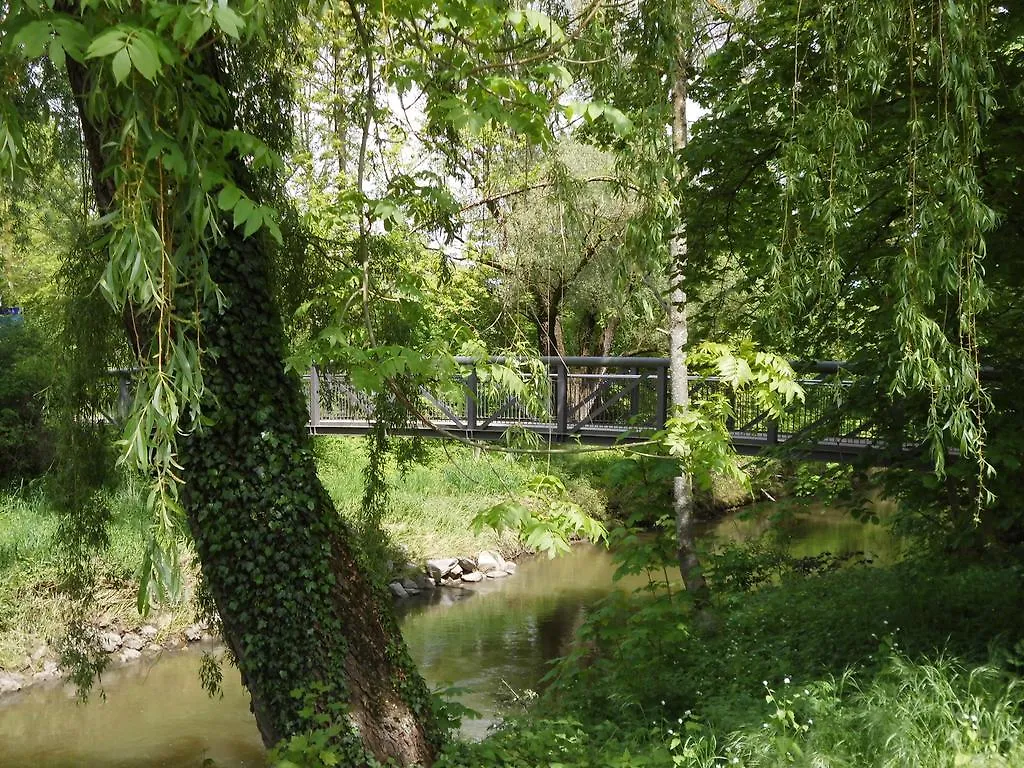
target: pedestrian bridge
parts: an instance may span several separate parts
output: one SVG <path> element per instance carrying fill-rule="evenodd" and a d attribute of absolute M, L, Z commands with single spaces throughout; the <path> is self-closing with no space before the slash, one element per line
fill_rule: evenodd
<path fill-rule="evenodd" d="M 406 403 L 409 420 L 400 433 L 430 437 L 495 441 L 526 430 L 547 444 L 579 443 L 608 445 L 644 441 L 664 426 L 670 409 L 669 359 L 645 357 L 542 357 L 547 381 L 533 381 L 538 396 L 524 399 L 495 384 L 470 357 L 456 359 L 463 372 L 456 386 L 447 388 L 446 393 L 421 388 L 418 402 Z M 727 423 L 736 452 L 748 455 L 777 451 L 795 459 L 850 462 L 885 448 L 869 422 L 842 413 L 851 380 L 844 376 L 841 362 L 818 362 L 802 369 L 799 380 L 805 391 L 805 402 L 795 403 L 782 419 L 774 419 L 758 407 L 753 397 L 733 392 L 721 378 L 690 376 L 690 395 L 695 404 L 714 396 L 729 397 L 733 415 Z M 313 369 L 306 377 L 309 412 L 309 432 L 314 435 L 356 435 L 368 433 L 374 426 L 373 399 L 352 386 L 345 376 Z M 489 362 L 505 363 L 504 358 L 492 358 Z"/>

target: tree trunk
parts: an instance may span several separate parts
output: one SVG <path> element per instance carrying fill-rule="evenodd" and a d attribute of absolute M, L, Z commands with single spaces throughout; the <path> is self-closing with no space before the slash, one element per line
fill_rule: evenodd
<path fill-rule="evenodd" d="M 334 704 L 346 707 L 352 727 L 344 735 L 382 761 L 390 758 L 402 765 L 431 764 L 440 737 L 429 714 L 429 692 L 410 662 L 387 597 L 376 590 L 365 575 L 346 528 L 319 481 L 306 429 L 307 409 L 297 378 L 284 373 L 282 330 L 268 292 L 265 257 L 258 242 L 228 235 L 228 242 L 215 251 L 210 268 L 228 303 L 223 312 L 204 318 L 204 378 L 208 394 L 204 413 L 213 423 L 183 442 L 182 450 L 185 484 L 183 498 L 205 578 L 222 619 L 225 639 L 237 659 L 264 740 L 268 745 L 315 725 L 304 709 L 331 715 Z"/>
<path fill-rule="evenodd" d="M 689 406 L 686 349 L 688 337 L 684 283 L 684 267 L 687 257 L 685 220 L 680 199 L 677 203 L 678 221 L 670 243 L 670 297 L 669 308 L 671 401 L 675 410 L 686 410 Z M 708 587 L 696 552 L 693 529 L 694 525 L 694 508 L 691 476 L 684 470 L 673 481 L 673 505 L 676 524 L 677 558 L 681 575 L 685 586 L 700 609 L 709 603 Z M 672 140 L 677 162 L 682 163 L 681 152 L 687 145 L 688 133 L 686 104 L 689 50 L 679 50 L 680 59 L 672 91 Z M 680 184 L 685 175 L 685 169 L 680 175 Z"/>
<path fill-rule="evenodd" d="M 267 248 L 262 237 L 245 238 L 227 221 L 221 223 L 222 240 L 210 247 L 210 271 L 226 299 L 223 310 L 205 309 L 202 326 L 203 371 L 206 390 L 203 431 L 180 439 L 182 497 L 204 577 L 223 623 L 224 639 L 234 655 L 264 742 L 269 746 L 290 736 L 329 724 L 340 728 L 335 740 L 344 765 L 364 765 L 367 755 L 402 765 L 431 765 L 441 739 L 424 681 L 414 670 L 390 607 L 390 601 L 366 577 L 348 531 L 318 479 L 306 425 L 308 415 L 298 378 L 285 374 L 283 329 L 269 291 Z M 90 70 L 68 58 L 67 69 L 79 112 L 98 210 L 105 213 L 117 206 L 116 191 L 105 172 L 109 137 L 117 135 L 118 125 L 105 115 L 90 115 L 83 96 L 92 88 Z"/>

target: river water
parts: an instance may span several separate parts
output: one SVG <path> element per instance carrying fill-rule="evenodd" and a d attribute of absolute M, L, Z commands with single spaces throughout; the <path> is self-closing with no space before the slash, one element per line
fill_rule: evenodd
<path fill-rule="evenodd" d="M 222 699 L 210 699 L 199 685 L 200 651 L 168 653 L 108 672 L 103 679 L 105 698 L 78 705 L 73 692 L 60 683 L 32 687 L 19 694 L 0 699 L 0 768 L 135 768 L 141 766 L 194 768 L 211 758 L 218 766 L 237 768 L 265 765 L 263 748 L 236 671 L 226 668 Z M 504 709 L 517 706 L 514 698 L 537 688 L 551 661 L 566 652 L 588 606 L 612 589 L 639 587 L 641 580 L 612 583 L 612 556 L 598 547 L 582 546 L 560 559 L 535 558 L 522 563 L 515 577 L 485 582 L 466 590 L 437 589 L 430 599 L 413 598 L 401 607 L 402 630 L 414 661 L 432 686 L 454 685 L 463 691 L 456 698 L 482 715 L 480 719 L 464 721 L 464 734 L 471 738 L 481 737 Z M 896 558 L 896 546 L 882 527 L 863 525 L 835 511 L 816 509 L 791 517 L 780 529 L 793 555 L 863 551 L 883 562 Z M 729 516 L 708 533 L 720 539 L 744 539 L 766 528 L 766 516 L 746 514 Z"/>

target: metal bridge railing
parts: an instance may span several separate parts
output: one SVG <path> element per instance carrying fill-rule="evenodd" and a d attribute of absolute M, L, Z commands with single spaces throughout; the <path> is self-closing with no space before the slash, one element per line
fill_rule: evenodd
<path fill-rule="evenodd" d="M 525 428 L 553 441 L 608 443 L 643 439 L 666 424 L 670 400 L 668 359 L 624 357 L 541 357 L 547 371 L 544 382 L 539 382 L 527 401 L 481 376 L 472 358 L 456 358 L 463 371 L 457 382 L 438 391 L 421 390 L 407 431 L 430 436 L 451 432 L 479 439 L 499 439 L 510 429 Z M 810 374 L 801 380 L 806 400 L 790 409 L 777 421 L 764 412 L 751 393 L 732 391 L 721 378 L 689 376 L 691 401 L 701 403 L 712 397 L 729 397 L 733 415 L 728 424 L 737 451 L 752 453 L 788 443 L 806 445 L 811 435 L 810 454 L 821 454 L 821 458 L 842 458 L 877 446 L 878 436 L 869 422 L 845 409 L 852 380 L 838 378 L 842 363 L 821 362 L 804 369 Z M 304 377 L 309 413 L 309 429 L 312 434 L 363 434 L 373 426 L 375 417 L 374 398 L 352 386 L 344 375 L 314 370 Z M 131 370 L 117 371 L 119 384 L 111 388 L 111 408 L 106 420 L 115 421 L 127 413 L 133 389 Z M 504 363 L 504 358 L 491 358 L 491 362 Z M 819 434 L 827 424 L 829 433 Z"/>

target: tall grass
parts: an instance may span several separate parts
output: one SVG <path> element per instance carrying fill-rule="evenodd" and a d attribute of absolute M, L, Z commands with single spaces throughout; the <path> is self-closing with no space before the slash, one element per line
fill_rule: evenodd
<path fill-rule="evenodd" d="M 479 453 L 461 446 L 445 446 L 434 443 L 427 446 L 424 463 L 411 465 L 403 471 L 394 462 L 390 467 L 391 507 L 383 522 L 385 532 L 411 559 L 468 554 L 484 549 L 499 549 L 507 556 L 516 554 L 521 546 L 512 534 L 499 535 L 487 530 L 476 536 L 469 524 L 477 513 L 502 501 L 517 497 L 530 477 L 541 471 L 560 474 L 573 498 L 591 513 L 603 512 L 605 504 L 603 493 L 595 489 L 587 466 L 574 462 L 537 463 L 524 459 L 511 460 L 503 454 Z M 354 522 L 358 522 L 364 470 L 367 461 L 365 440 L 355 438 L 318 438 L 316 444 L 320 477 L 342 514 Z"/>

